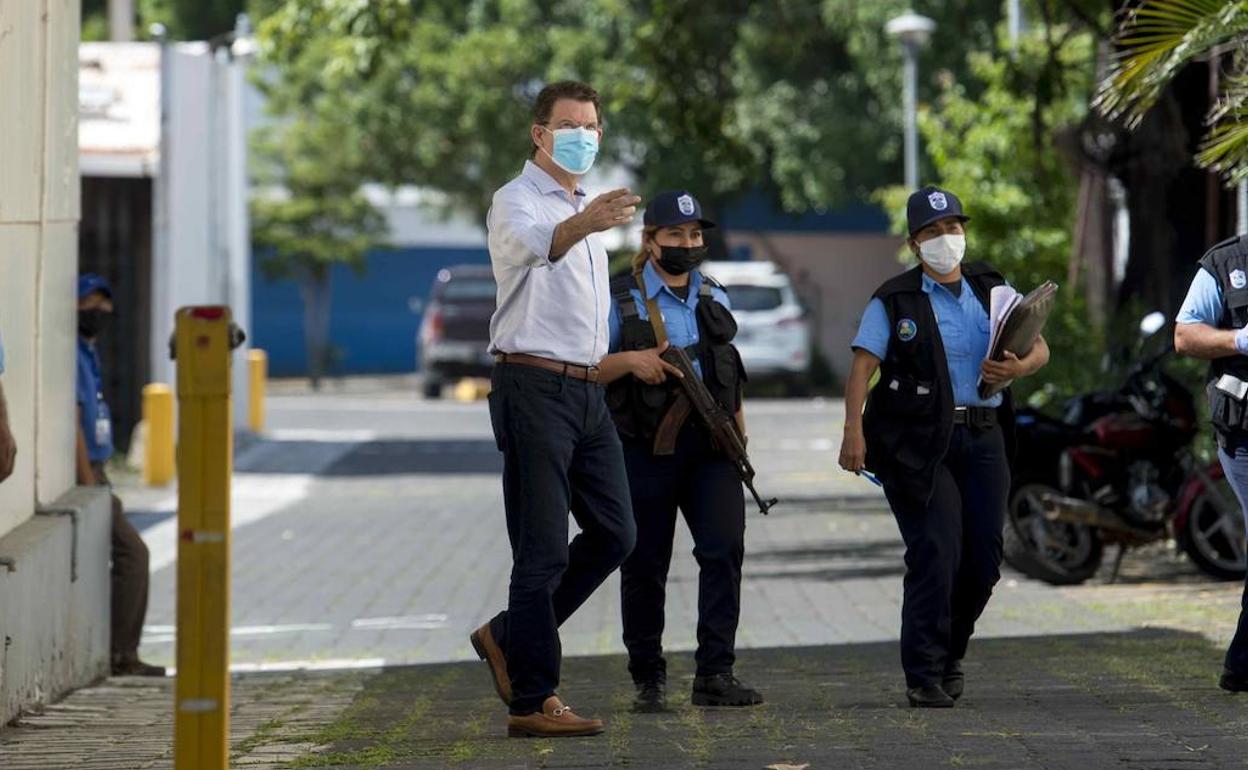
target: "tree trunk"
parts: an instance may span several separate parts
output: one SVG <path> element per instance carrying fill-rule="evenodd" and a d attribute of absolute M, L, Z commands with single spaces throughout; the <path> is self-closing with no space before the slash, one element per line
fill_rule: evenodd
<path fill-rule="evenodd" d="M 329 268 L 322 266 L 318 266 L 309 270 L 300 282 L 300 291 L 304 306 L 304 322 L 305 340 L 308 362 L 308 373 L 311 385 L 314 390 L 319 390 L 328 365 L 330 308 L 331 304 L 331 285 Z"/>

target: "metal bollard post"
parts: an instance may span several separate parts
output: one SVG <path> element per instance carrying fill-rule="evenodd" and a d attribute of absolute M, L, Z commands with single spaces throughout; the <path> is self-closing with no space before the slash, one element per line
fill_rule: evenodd
<path fill-rule="evenodd" d="M 178 446 L 178 489 L 177 632 L 174 746 L 174 770 L 227 770 L 229 721 L 229 657 L 230 495 L 232 460 L 232 417 L 230 383 L 230 309 L 223 307 L 190 307 L 177 311 L 175 338 L 180 438 Z"/>
<path fill-rule="evenodd" d="M 248 356 L 249 370 L 249 427 L 252 432 L 259 433 L 263 431 L 265 420 L 265 392 L 267 381 L 267 355 L 265 351 L 258 349 L 251 349 Z"/>
<path fill-rule="evenodd" d="M 142 418 L 146 427 L 146 432 L 144 437 L 142 474 L 144 483 L 148 486 L 165 486 L 173 480 L 175 472 L 174 404 L 173 389 L 162 383 L 150 383 L 142 389 Z"/>

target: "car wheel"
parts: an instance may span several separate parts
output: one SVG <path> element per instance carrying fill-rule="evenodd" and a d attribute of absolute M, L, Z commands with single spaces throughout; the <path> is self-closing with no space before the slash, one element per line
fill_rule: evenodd
<path fill-rule="evenodd" d="M 422 391 L 425 398 L 430 399 L 437 399 L 441 398 L 443 389 L 443 383 L 436 381 L 425 381 L 422 387 Z"/>

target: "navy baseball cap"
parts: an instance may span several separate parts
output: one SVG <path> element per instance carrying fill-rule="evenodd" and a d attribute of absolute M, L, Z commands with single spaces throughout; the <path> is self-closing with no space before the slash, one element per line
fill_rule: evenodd
<path fill-rule="evenodd" d="M 100 275 L 93 273 L 86 273 L 80 275 L 78 279 L 78 298 L 80 301 L 92 293 L 97 291 L 101 292 L 111 299 L 112 295 L 111 289 L 105 279 Z"/>
<path fill-rule="evenodd" d="M 964 214 L 960 200 L 952 192 L 930 185 L 919 189 L 909 197 L 907 205 L 907 220 L 909 233 L 912 237 L 918 231 L 938 220 L 954 217 L 964 222 L 971 219 Z"/>
<path fill-rule="evenodd" d="M 702 217 L 702 209 L 698 201 L 688 191 L 682 190 L 660 192 L 648 203 L 643 216 L 643 225 L 647 227 L 664 227 L 682 224 L 697 220 L 703 229 L 716 228 L 715 223 Z"/>

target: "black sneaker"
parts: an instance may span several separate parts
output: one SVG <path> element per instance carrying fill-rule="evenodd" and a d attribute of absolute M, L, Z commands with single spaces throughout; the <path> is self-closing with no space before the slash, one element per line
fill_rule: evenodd
<path fill-rule="evenodd" d="M 694 705 L 720 707 L 744 707 L 762 704 L 764 700 L 762 694 L 746 686 L 730 673 L 725 673 L 704 677 L 694 677 L 691 700 Z"/>
<path fill-rule="evenodd" d="M 660 713 L 667 710 L 665 684 L 664 680 L 656 678 L 635 683 L 636 689 L 636 694 L 633 704 L 633 711 L 639 713 Z"/>
<path fill-rule="evenodd" d="M 909 688 L 906 694 L 911 706 L 917 708 L 952 708 L 956 702 L 939 685 L 927 685 L 920 687 Z"/>
<path fill-rule="evenodd" d="M 961 660 L 947 664 L 942 682 L 941 687 L 949 697 L 956 701 L 962 696 L 964 689 L 964 684 L 965 676 L 962 670 Z"/>
<path fill-rule="evenodd" d="M 1248 676 L 1237 674 L 1225 669 L 1219 680 L 1219 687 L 1224 690 L 1234 693 L 1243 692 L 1248 692 Z"/>

